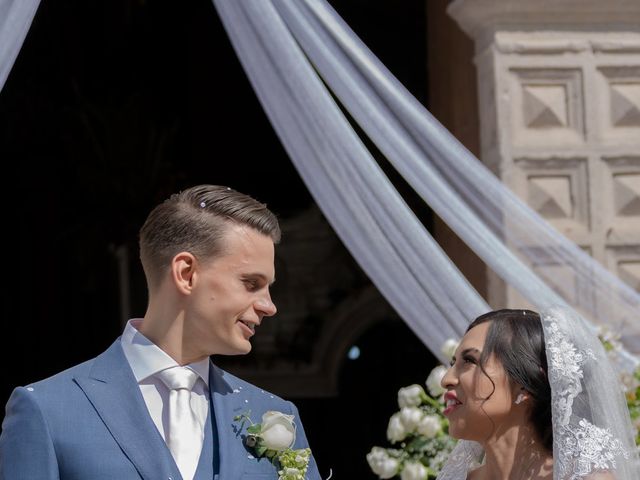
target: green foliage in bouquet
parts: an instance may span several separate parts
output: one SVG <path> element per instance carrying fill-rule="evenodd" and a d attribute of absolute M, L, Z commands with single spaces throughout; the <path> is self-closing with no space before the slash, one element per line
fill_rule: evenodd
<path fill-rule="evenodd" d="M 626 393 L 627 403 L 632 421 L 636 429 L 636 435 L 635 439 L 636 445 L 640 447 L 640 368 L 635 370 L 633 377 L 635 385 L 635 388 L 628 389 Z"/>

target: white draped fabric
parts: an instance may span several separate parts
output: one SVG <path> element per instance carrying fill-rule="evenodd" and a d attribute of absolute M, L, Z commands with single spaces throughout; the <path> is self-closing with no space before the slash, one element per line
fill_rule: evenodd
<path fill-rule="evenodd" d="M 21 48 L 39 4 L 41 0 L 0 0 L 0 90 L 2 89 L 17 56 Z"/>
<path fill-rule="evenodd" d="M 238 2 L 217 1 L 216 5 L 249 78 L 273 125 L 300 174 L 333 228 L 377 287 L 425 344 L 440 357 L 439 347 L 447 338 L 460 336 L 469 319 L 490 309 L 450 261 L 403 201 L 349 124 L 296 43 L 271 1 Z"/>
<path fill-rule="evenodd" d="M 272 124 L 299 173 L 333 228 L 369 277 L 405 321 L 434 354 L 443 360 L 439 347 L 447 338 L 460 336 L 472 318 L 490 309 L 410 210 L 341 111 L 343 107 L 389 161 L 427 203 L 466 242 L 489 267 L 539 309 L 566 302 L 597 324 L 607 324 L 613 331 L 624 334 L 622 340 L 632 351 L 640 351 L 640 327 L 636 316 L 640 310 L 640 296 L 558 232 L 521 201 L 479 162 L 391 75 L 324 0 L 213 0 L 244 68 Z M 39 2 L 35 0 L 0 0 L 0 13 L 9 12 L 13 21 L 0 18 L 0 73 L 9 72 Z M 573 270 L 576 288 L 552 287 L 554 278 L 540 277 L 527 265 L 556 265 Z"/>
<path fill-rule="evenodd" d="M 594 321 L 626 335 L 623 339 L 632 350 L 640 351 L 637 314 L 640 310 L 640 296 L 558 232 L 520 200 L 450 134 L 400 83 L 390 74 L 324 0 L 243 0 L 236 2 L 213 0 L 248 76 L 275 129 L 310 191 L 342 240 L 385 297 L 436 355 L 442 340 L 452 331 L 459 335 L 474 315 L 487 307 L 415 219 L 351 127 L 335 101 L 334 96 L 404 178 L 489 267 L 540 310 L 565 301 Z M 528 265 L 559 265 L 573 270 L 576 288 L 572 290 L 552 289 L 553 278 L 541 279 Z"/>

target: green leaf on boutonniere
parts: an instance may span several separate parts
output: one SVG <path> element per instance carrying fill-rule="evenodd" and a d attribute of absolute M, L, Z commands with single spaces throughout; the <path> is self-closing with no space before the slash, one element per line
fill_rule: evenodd
<path fill-rule="evenodd" d="M 274 450 L 271 450 L 267 449 L 265 453 L 265 456 L 271 460 L 272 460 L 278 455 L 278 452 Z"/>
<path fill-rule="evenodd" d="M 256 435 L 260 434 L 261 430 L 261 424 L 254 424 L 248 427 L 247 428 L 247 433 L 251 434 Z"/>
<path fill-rule="evenodd" d="M 258 457 L 260 457 L 264 456 L 267 451 L 266 447 L 259 445 L 258 444 L 255 448 L 255 451 Z"/>

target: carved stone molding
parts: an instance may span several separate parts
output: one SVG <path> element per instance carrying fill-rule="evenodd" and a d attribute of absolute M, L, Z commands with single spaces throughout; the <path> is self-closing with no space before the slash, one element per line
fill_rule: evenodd
<path fill-rule="evenodd" d="M 584 97 L 582 88 L 583 82 L 581 69 L 572 68 L 514 68 L 509 70 L 511 99 L 511 123 L 513 127 L 513 143 L 523 146 L 534 145 L 544 142 L 547 146 L 551 143 L 562 145 L 569 143 L 579 144 L 584 142 Z"/>
<path fill-rule="evenodd" d="M 640 18 L 640 4 L 637 0 L 604 2 L 592 0 L 454 0 L 446 10 L 475 42 L 481 134 L 481 158 L 503 182 L 560 231 L 639 292 L 640 208 Z M 570 298 L 580 295 L 581 288 L 563 267 L 541 261 L 531 268 Z M 489 302 L 496 307 L 521 305 L 524 299 L 489 272 Z"/>
<path fill-rule="evenodd" d="M 640 291 L 640 248 L 636 245 L 630 246 L 608 247 L 607 253 L 609 268 L 616 272 L 620 278 L 621 278 L 637 291 Z"/>
<path fill-rule="evenodd" d="M 525 199 L 529 205 L 543 217 L 560 230 L 583 234 L 589 231 L 591 223 L 588 200 L 588 167 L 586 158 L 559 157 L 543 158 L 525 158 L 515 158 L 515 163 L 518 170 L 513 186 Z"/>
<path fill-rule="evenodd" d="M 606 241 L 608 245 L 619 245 L 640 244 L 640 156 L 623 156 L 619 157 L 604 157 L 602 161 L 604 166 L 603 173 L 603 187 L 601 199 L 607 220 L 606 229 Z"/>
<path fill-rule="evenodd" d="M 640 65 L 598 65 L 596 79 L 602 92 L 599 105 L 601 113 L 597 127 L 600 141 L 613 144 L 621 142 L 635 144 L 640 134 Z"/>
<path fill-rule="evenodd" d="M 587 0 L 455 0 L 449 6 L 447 11 L 467 34 L 476 41 L 476 52 L 481 51 L 493 42 L 492 38 L 495 32 L 508 30 L 531 31 L 567 31 L 584 30 L 587 25 L 604 25 L 607 31 L 638 31 L 640 15 L 640 3 L 635 0 L 613 0 L 609 1 Z M 622 39 L 611 42 L 605 41 L 597 44 L 599 49 L 614 50 L 637 51 L 640 44 L 637 40 L 628 40 Z M 566 44 L 562 50 L 580 51 L 583 47 L 583 42 Z M 542 43 L 543 48 L 558 49 L 552 42 L 546 46 Z"/>

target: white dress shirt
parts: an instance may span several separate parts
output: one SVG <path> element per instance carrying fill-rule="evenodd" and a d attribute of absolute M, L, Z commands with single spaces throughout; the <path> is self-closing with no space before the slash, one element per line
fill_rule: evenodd
<path fill-rule="evenodd" d="M 162 408 L 169 403 L 169 390 L 166 386 L 156 375 L 159 371 L 179 365 L 176 361 L 137 330 L 141 319 L 132 319 L 127 324 L 121 338 L 122 347 L 126 358 L 132 370 L 152 419 L 162 437 L 166 441 L 169 422 L 167 408 Z M 199 377 L 191 392 L 191 405 L 202 428 L 200 433 L 204 439 L 204 425 L 208 415 L 209 405 L 209 358 L 185 366 L 197 373 Z"/>

